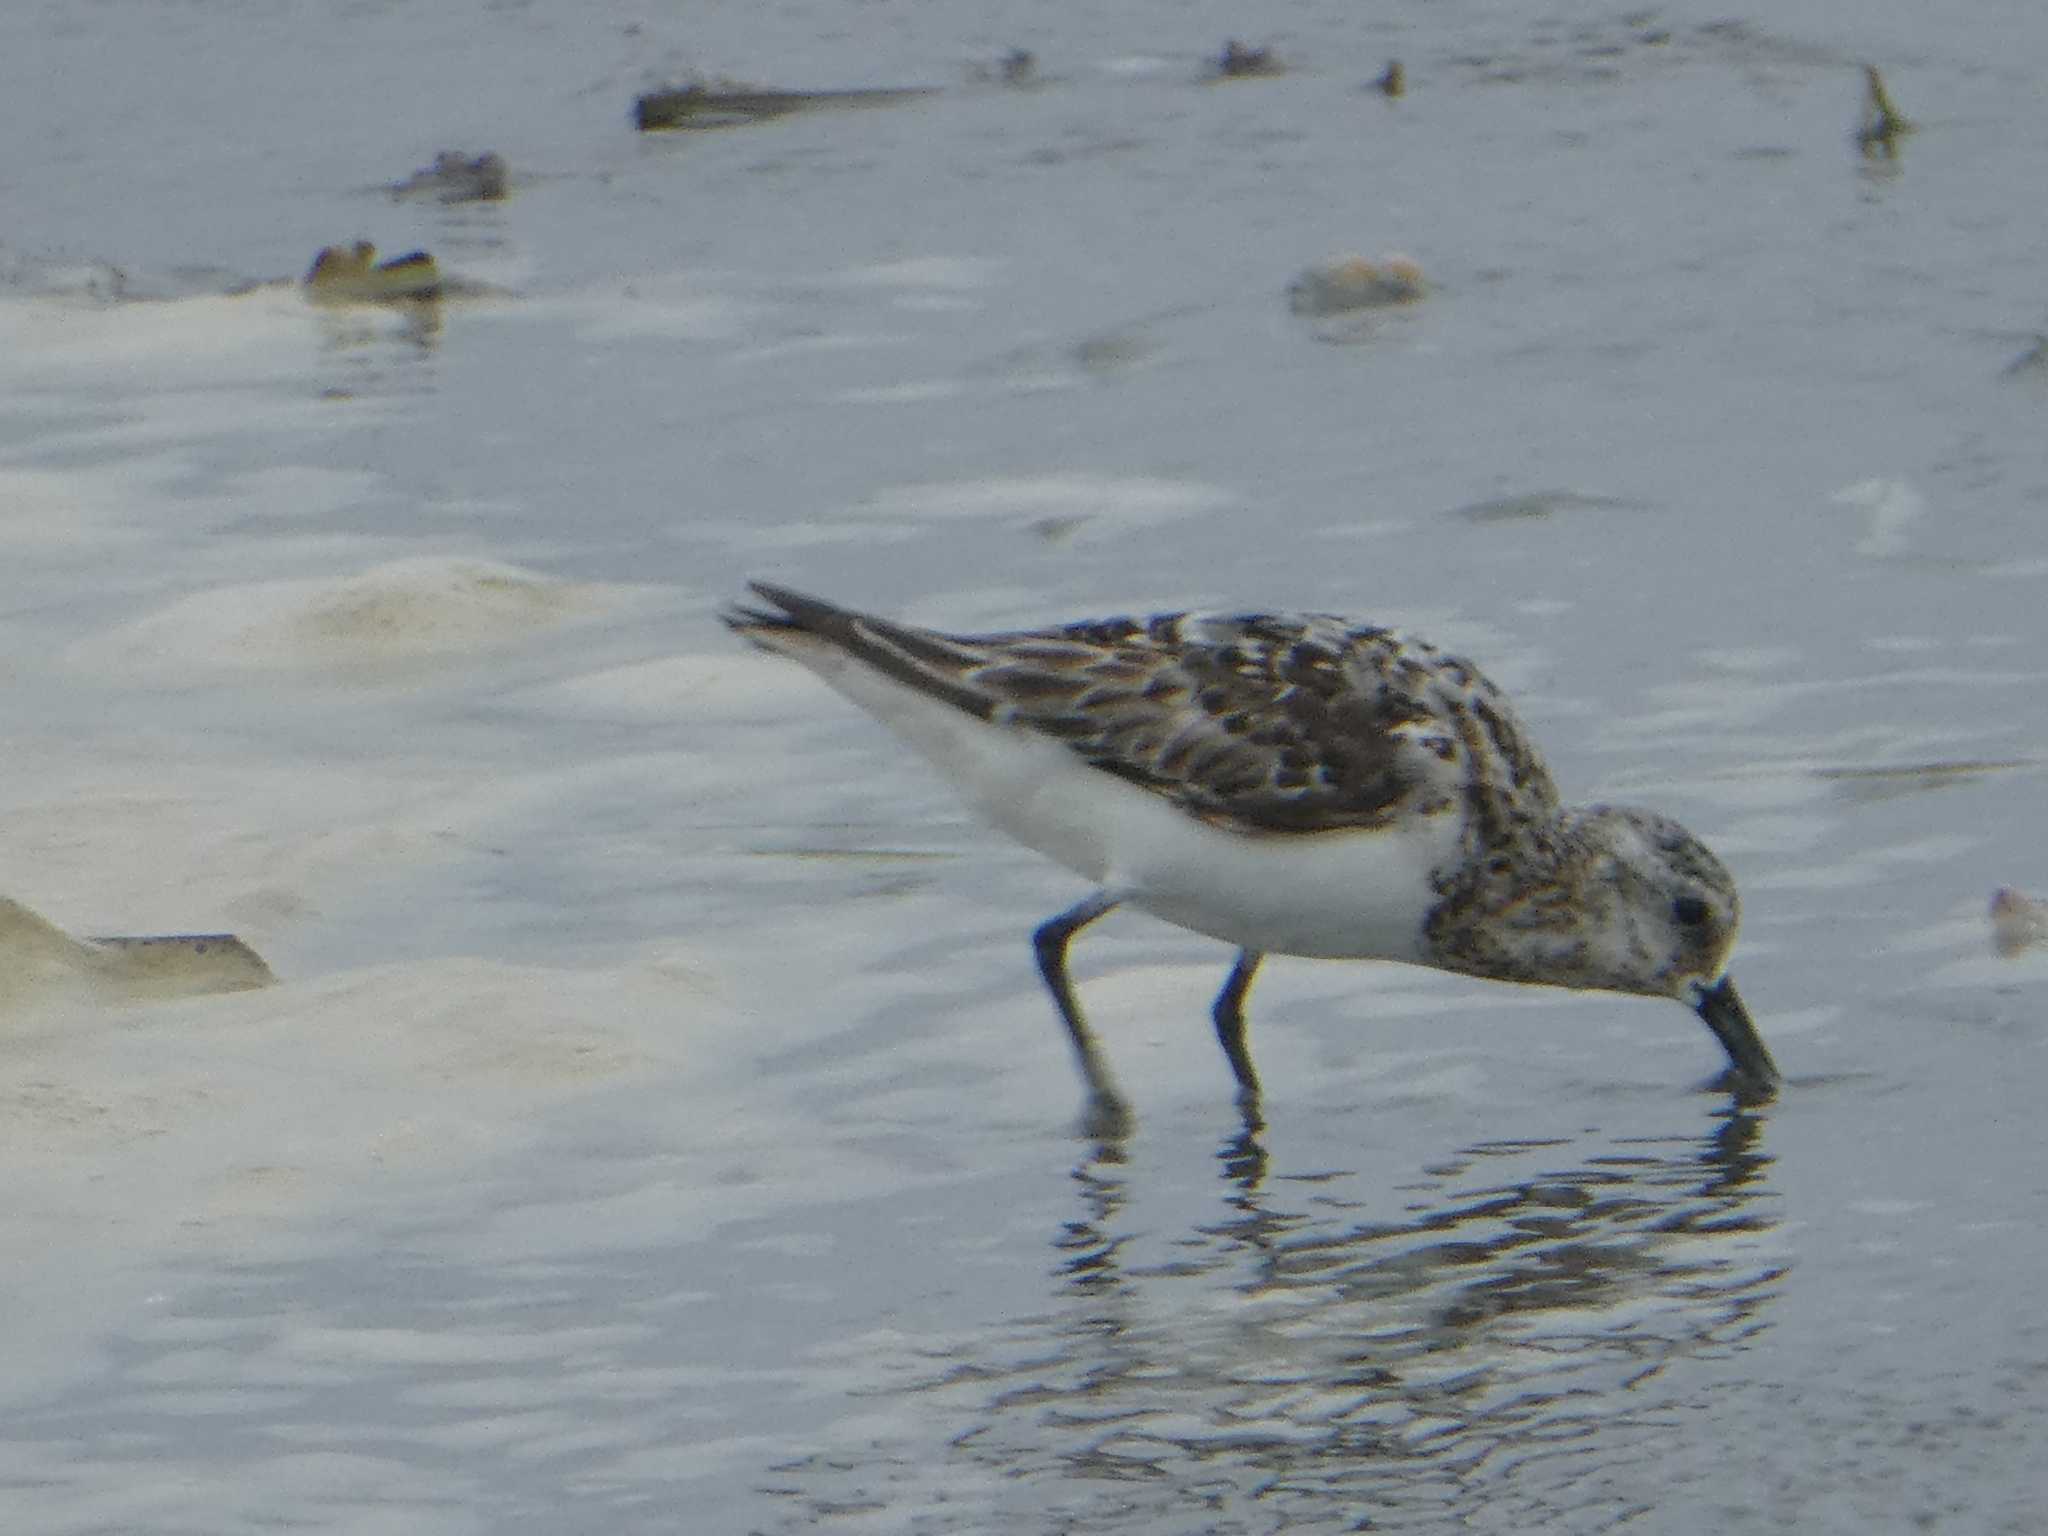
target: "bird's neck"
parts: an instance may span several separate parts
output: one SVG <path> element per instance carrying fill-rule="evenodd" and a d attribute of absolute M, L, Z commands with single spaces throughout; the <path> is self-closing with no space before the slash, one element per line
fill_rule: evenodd
<path fill-rule="evenodd" d="M 1475 818 L 1468 827 L 1466 857 L 1459 872 L 1440 886 L 1440 900 L 1425 923 L 1425 942 L 1432 962 L 1442 968 L 1495 980 L 1588 987 L 1603 986 L 1610 958 L 1587 936 L 1601 925 L 1588 923 L 1586 866 L 1599 856 L 1596 845 L 1585 833 L 1585 811 L 1565 808 L 1541 819 L 1509 810 L 1494 818 Z M 1596 880 L 1589 887 L 1596 896 L 1602 889 Z"/>

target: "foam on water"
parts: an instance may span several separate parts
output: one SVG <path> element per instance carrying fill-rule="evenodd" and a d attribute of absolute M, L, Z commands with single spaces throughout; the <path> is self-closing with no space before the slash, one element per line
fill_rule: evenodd
<path fill-rule="evenodd" d="M 568 583 L 508 565 L 458 557 L 419 556 L 388 563 L 345 578 L 253 583 L 196 593 L 160 611 L 73 647 L 68 658 L 74 665 L 133 676 L 176 677 L 200 668 L 329 669 L 464 655 L 512 644 L 566 623 L 603 614 L 621 600 L 620 589 Z"/>

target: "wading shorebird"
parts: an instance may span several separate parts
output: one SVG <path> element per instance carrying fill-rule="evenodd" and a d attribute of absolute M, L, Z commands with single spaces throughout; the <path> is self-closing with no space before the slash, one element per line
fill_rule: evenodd
<path fill-rule="evenodd" d="M 1035 930 L 1035 952 L 1103 1124 L 1123 1123 L 1129 1111 L 1084 1019 L 1065 967 L 1068 942 L 1084 926 L 1123 904 L 1238 947 L 1238 958 L 1212 1008 L 1216 1033 L 1249 1108 L 1259 1093 L 1242 1010 L 1266 954 L 1400 961 L 1500 981 L 1676 998 L 1698 1012 L 1753 1095 L 1768 1096 L 1779 1075 L 1725 970 L 1740 920 L 1736 886 L 1723 864 L 1679 823 L 1646 809 L 1561 805 L 1547 767 L 1502 693 L 1470 663 L 1393 630 L 1321 614 L 1158 614 L 962 636 L 896 623 L 764 582 L 753 583 L 768 608 L 735 607 L 724 622 L 755 645 L 801 662 L 924 754 L 993 825 L 1095 884 L 1093 893 Z"/>

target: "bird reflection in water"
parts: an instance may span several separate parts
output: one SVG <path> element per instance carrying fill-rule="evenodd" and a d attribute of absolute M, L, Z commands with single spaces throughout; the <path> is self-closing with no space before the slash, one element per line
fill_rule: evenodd
<path fill-rule="evenodd" d="M 1043 1406 L 1040 1429 L 1068 1419 L 1067 1474 L 1116 1479 L 1197 1473 L 1225 1503 L 1257 1497 L 1264 1512 L 1292 1503 L 1311 1526 L 1360 1495 L 1443 1510 L 1472 1475 L 1517 1447 L 1599 1464 L 1608 1455 L 1639 1454 L 1633 1427 L 1655 1408 L 1633 1396 L 1674 1360 L 1726 1352 L 1758 1330 L 1784 1269 L 1774 1252 L 1760 1117 L 1731 1102 L 1705 1137 L 1486 1142 L 1462 1150 L 1401 1191 L 1408 1209 L 1400 1219 L 1359 1219 L 1342 1174 L 1272 1176 L 1260 1125 L 1252 1118 L 1217 1150 L 1229 1215 L 1197 1229 L 1182 1259 L 1142 1265 L 1116 1235 L 1126 1187 L 1116 1159 L 1090 1158 L 1077 1172 L 1090 1214 L 1064 1230 L 1072 1372 L 1068 1402 Z M 1204 1292 L 1169 1306 L 1163 1292 L 1192 1282 Z"/>
<path fill-rule="evenodd" d="M 1217 1149 L 1225 1213 L 1174 1235 L 1145 1227 L 1157 1199 L 1121 1141 L 1098 1142 L 1073 1172 L 1080 1208 L 1054 1235 L 1053 1293 L 1037 1316 L 1009 1319 L 900 1392 L 943 1420 L 945 1449 L 898 1455 L 879 1446 L 891 1511 L 909 1518 L 924 1498 L 1010 1529 L 1155 1528 L 1200 1515 L 1203 1530 L 1350 1530 L 1456 1520 L 1481 1511 L 1485 1529 L 1536 1529 L 1566 1506 L 1587 1516 L 1608 1497 L 1620 1519 L 1632 1474 L 1682 1422 L 1687 1386 L 1660 1377 L 1677 1361 L 1716 1361 L 1745 1348 L 1762 1328 L 1783 1273 L 1760 1117 L 1729 1100 L 1704 1134 L 1490 1141 L 1463 1148 L 1394 1190 L 1345 1171 L 1276 1173 L 1254 1114 Z M 1402 1203 L 1398 1217 L 1364 1214 L 1389 1199 Z"/>

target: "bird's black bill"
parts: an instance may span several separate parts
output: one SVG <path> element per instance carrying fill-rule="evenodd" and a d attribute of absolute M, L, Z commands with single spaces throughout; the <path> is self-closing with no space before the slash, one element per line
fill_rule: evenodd
<path fill-rule="evenodd" d="M 1718 984 L 1698 994 L 1695 1010 L 1719 1040 L 1735 1068 L 1759 1087 L 1769 1088 L 1779 1080 L 1779 1074 L 1730 979 L 1724 977 Z"/>

